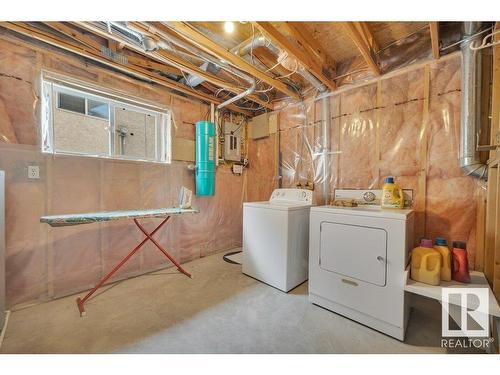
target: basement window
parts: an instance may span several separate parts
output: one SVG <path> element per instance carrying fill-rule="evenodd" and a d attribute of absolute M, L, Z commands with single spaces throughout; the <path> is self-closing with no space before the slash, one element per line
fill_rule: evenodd
<path fill-rule="evenodd" d="M 62 154 L 165 163 L 170 163 L 170 114 L 168 110 L 145 103 L 84 83 L 45 74 L 42 77 L 42 114 L 41 118 L 42 152 L 56 154 Z"/>

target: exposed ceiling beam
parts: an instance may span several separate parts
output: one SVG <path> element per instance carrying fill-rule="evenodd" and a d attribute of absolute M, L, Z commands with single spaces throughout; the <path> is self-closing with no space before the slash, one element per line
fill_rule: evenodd
<path fill-rule="evenodd" d="M 93 48 L 100 51 L 103 46 L 102 44 L 90 36 L 85 34 L 82 32 L 71 27 L 64 23 L 60 22 L 44 22 L 44 24 L 57 31 L 73 39 L 77 40 L 83 44 L 89 47 Z"/>
<path fill-rule="evenodd" d="M 131 64 L 150 69 L 155 70 L 174 75 L 178 76 L 182 76 L 182 71 L 175 67 L 158 62 L 149 58 L 143 56 L 127 49 L 122 50 L 122 52 L 127 58 Z"/>
<path fill-rule="evenodd" d="M 360 52 L 363 58 L 371 70 L 377 75 L 381 75 L 380 69 L 375 59 L 373 47 L 375 39 L 369 30 L 368 27 L 361 22 L 343 22 L 343 25 L 347 33 Z"/>
<path fill-rule="evenodd" d="M 142 48 L 129 42 L 122 40 L 122 38 L 115 34 L 111 34 L 88 22 L 74 22 L 75 25 L 88 30 L 102 37 L 122 43 L 129 49 L 174 67 L 186 73 L 198 76 L 210 82 L 235 94 L 238 94 L 244 91 L 243 89 L 199 68 L 199 67 L 171 52 L 166 50 L 160 50 L 152 52 L 147 52 Z M 247 98 L 271 110 L 275 109 L 272 105 L 259 98 L 257 95 L 249 95 Z"/>
<path fill-rule="evenodd" d="M 321 63 L 316 59 L 314 54 L 308 54 L 299 48 L 282 34 L 269 22 L 253 22 L 254 25 L 263 33 L 278 47 L 286 52 L 297 60 L 303 67 L 309 71 L 330 90 L 335 90 L 336 86 L 334 82 L 324 75 Z"/>
<path fill-rule="evenodd" d="M 168 22 L 168 25 L 182 37 L 207 52 L 225 61 L 247 73 L 274 87 L 279 91 L 295 99 L 300 99 L 299 95 L 291 88 L 284 83 L 264 73 L 242 58 L 230 52 L 185 22 Z M 167 27 L 158 22 L 152 22 L 153 26 L 161 30 Z"/>
<path fill-rule="evenodd" d="M 191 89 L 177 82 L 155 74 L 146 69 L 135 66 L 126 65 L 108 58 L 104 57 L 94 49 L 87 46 L 79 45 L 65 41 L 51 34 L 24 23 L 12 22 L 0 22 L 0 26 L 32 38 L 92 60 L 139 78 L 151 81 L 168 88 L 210 103 L 219 104 L 223 101 L 207 94 Z M 253 116 L 251 112 L 239 108 L 231 105 L 230 109 L 248 116 Z"/>
<path fill-rule="evenodd" d="M 374 53 L 378 52 L 380 48 L 374 36 L 370 30 L 368 25 L 367 22 L 356 22 L 355 25 L 359 31 L 367 41 L 371 49 Z"/>
<path fill-rule="evenodd" d="M 437 22 L 429 22 L 430 34 L 431 38 L 432 52 L 434 58 L 437 59 L 440 57 L 439 40 L 439 23 Z"/>

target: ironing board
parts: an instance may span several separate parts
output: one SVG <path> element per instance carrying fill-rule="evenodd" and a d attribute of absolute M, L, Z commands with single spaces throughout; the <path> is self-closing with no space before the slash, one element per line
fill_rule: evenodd
<path fill-rule="evenodd" d="M 167 223 L 171 216 L 189 213 L 199 213 L 199 210 L 191 208 L 177 208 L 172 208 L 145 209 L 137 210 L 129 210 L 87 213 L 46 216 L 40 217 L 40 222 L 45 223 L 53 227 L 60 227 L 111 221 L 123 219 L 132 219 L 139 229 L 146 237 L 132 250 L 105 276 L 99 281 L 95 287 L 91 290 L 82 298 L 77 298 L 77 304 L 81 317 L 86 314 L 84 306 L 85 302 L 131 258 L 147 241 L 151 241 L 177 268 L 180 272 L 191 278 L 193 276 L 183 268 L 153 237 L 156 232 Z M 158 218 L 163 219 L 157 227 L 149 233 L 138 220 L 145 218 Z"/>

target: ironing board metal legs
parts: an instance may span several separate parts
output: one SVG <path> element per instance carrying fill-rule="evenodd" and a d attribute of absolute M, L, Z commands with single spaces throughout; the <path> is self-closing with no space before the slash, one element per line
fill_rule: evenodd
<path fill-rule="evenodd" d="M 138 220 L 134 218 L 133 220 L 141 232 L 145 234 L 146 237 L 127 255 L 90 291 L 82 298 L 77 298 L 76 302 L 81 316 L 84 316 L 86 312 L 84 306 L 85 302 L 102 286 L 133 256 L 137 253 L 146 242 L 150 241 L 173 263 L 179 271 L 187 276 L 192 278 L 192 275 L 185 270 L 152 236 L 163 226 L 167 223 L 171 216 L 168 216 L 150 233 L 140 224 Z"/>

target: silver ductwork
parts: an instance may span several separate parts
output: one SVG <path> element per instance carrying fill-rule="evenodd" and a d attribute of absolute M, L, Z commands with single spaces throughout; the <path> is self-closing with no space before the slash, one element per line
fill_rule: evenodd
<path fill-rule="evenodd" d="M 232 52 L 238 55 L 243 56 L 247 55 L 254 49 L 261 47 L 267 48 L 270 52 L 277 56 L 277 61 L 281 63 L 286 69 L 290 70 L 287 64 L 283 64 L 283 61 L 279 60 L 284 56 L 283 60 L 289 59 L 284 52 L 274 45 L 265 36 L 261 35 L 255 38 L 254 38 L 247 43 L 243 45 L 237 47 L 230 52 Z M 299 63 L 295 60 L 295 63 L 298 64 L 296 71 L 301 76 L 314 87 L 321 92 L 327 92 L 327 87 L 306 69 L 303 65 Z"/>
<path fill-rule="evenodd" d="M 461 45 L 462 57 L 461 101 L 461 117 L 459 157 L 460 165 L 465 174 L 471 176 L 482 179 L 487 179 L 487 165 L 481 162 L 477 148 L 479 138 L 478 134 L 481 128 L 481 114 L 480 110 L 481 106 L 481 56 L 480 52 L 477 53 L 469 48 L 472 44 L 481 39 L 480 35 L 474 38 L 469 38 L 478 32 L 481 26 L 481 22 L 464 22 L 464 40 Z"/>
<path fill-rule="evenodd" d="M 228 64 L 213 57 L 209 54 L 170 34 L 164 33 L 154 27 L 147 25 L 141 25 L 150 33 L 159 35 L 165 40 L 192 53 L 196 56 L 198 56 L 207 62 L 207 69 L 217 70 L 221 68 L 234 75 L 244 80 L 251 85 L 248 89 L 237 95 L 218 105 L 218 109 L 222 108 L 240 99 L 253 93 L 256 87 L 256 83 L 254 78 L 234 68 Z M 189 75 L 186 80 L 186 83 L 192 87 L 200 84 L 206 80 L 204 79 L 193 75 Z M 169 49 L 172 50 L 171 46 L 162 41 L 157 41 L 157 48 Z M 205 70 L 202 65 L 201 69 Z M 139 32 L 141 30 L 135 30 Z"/>

